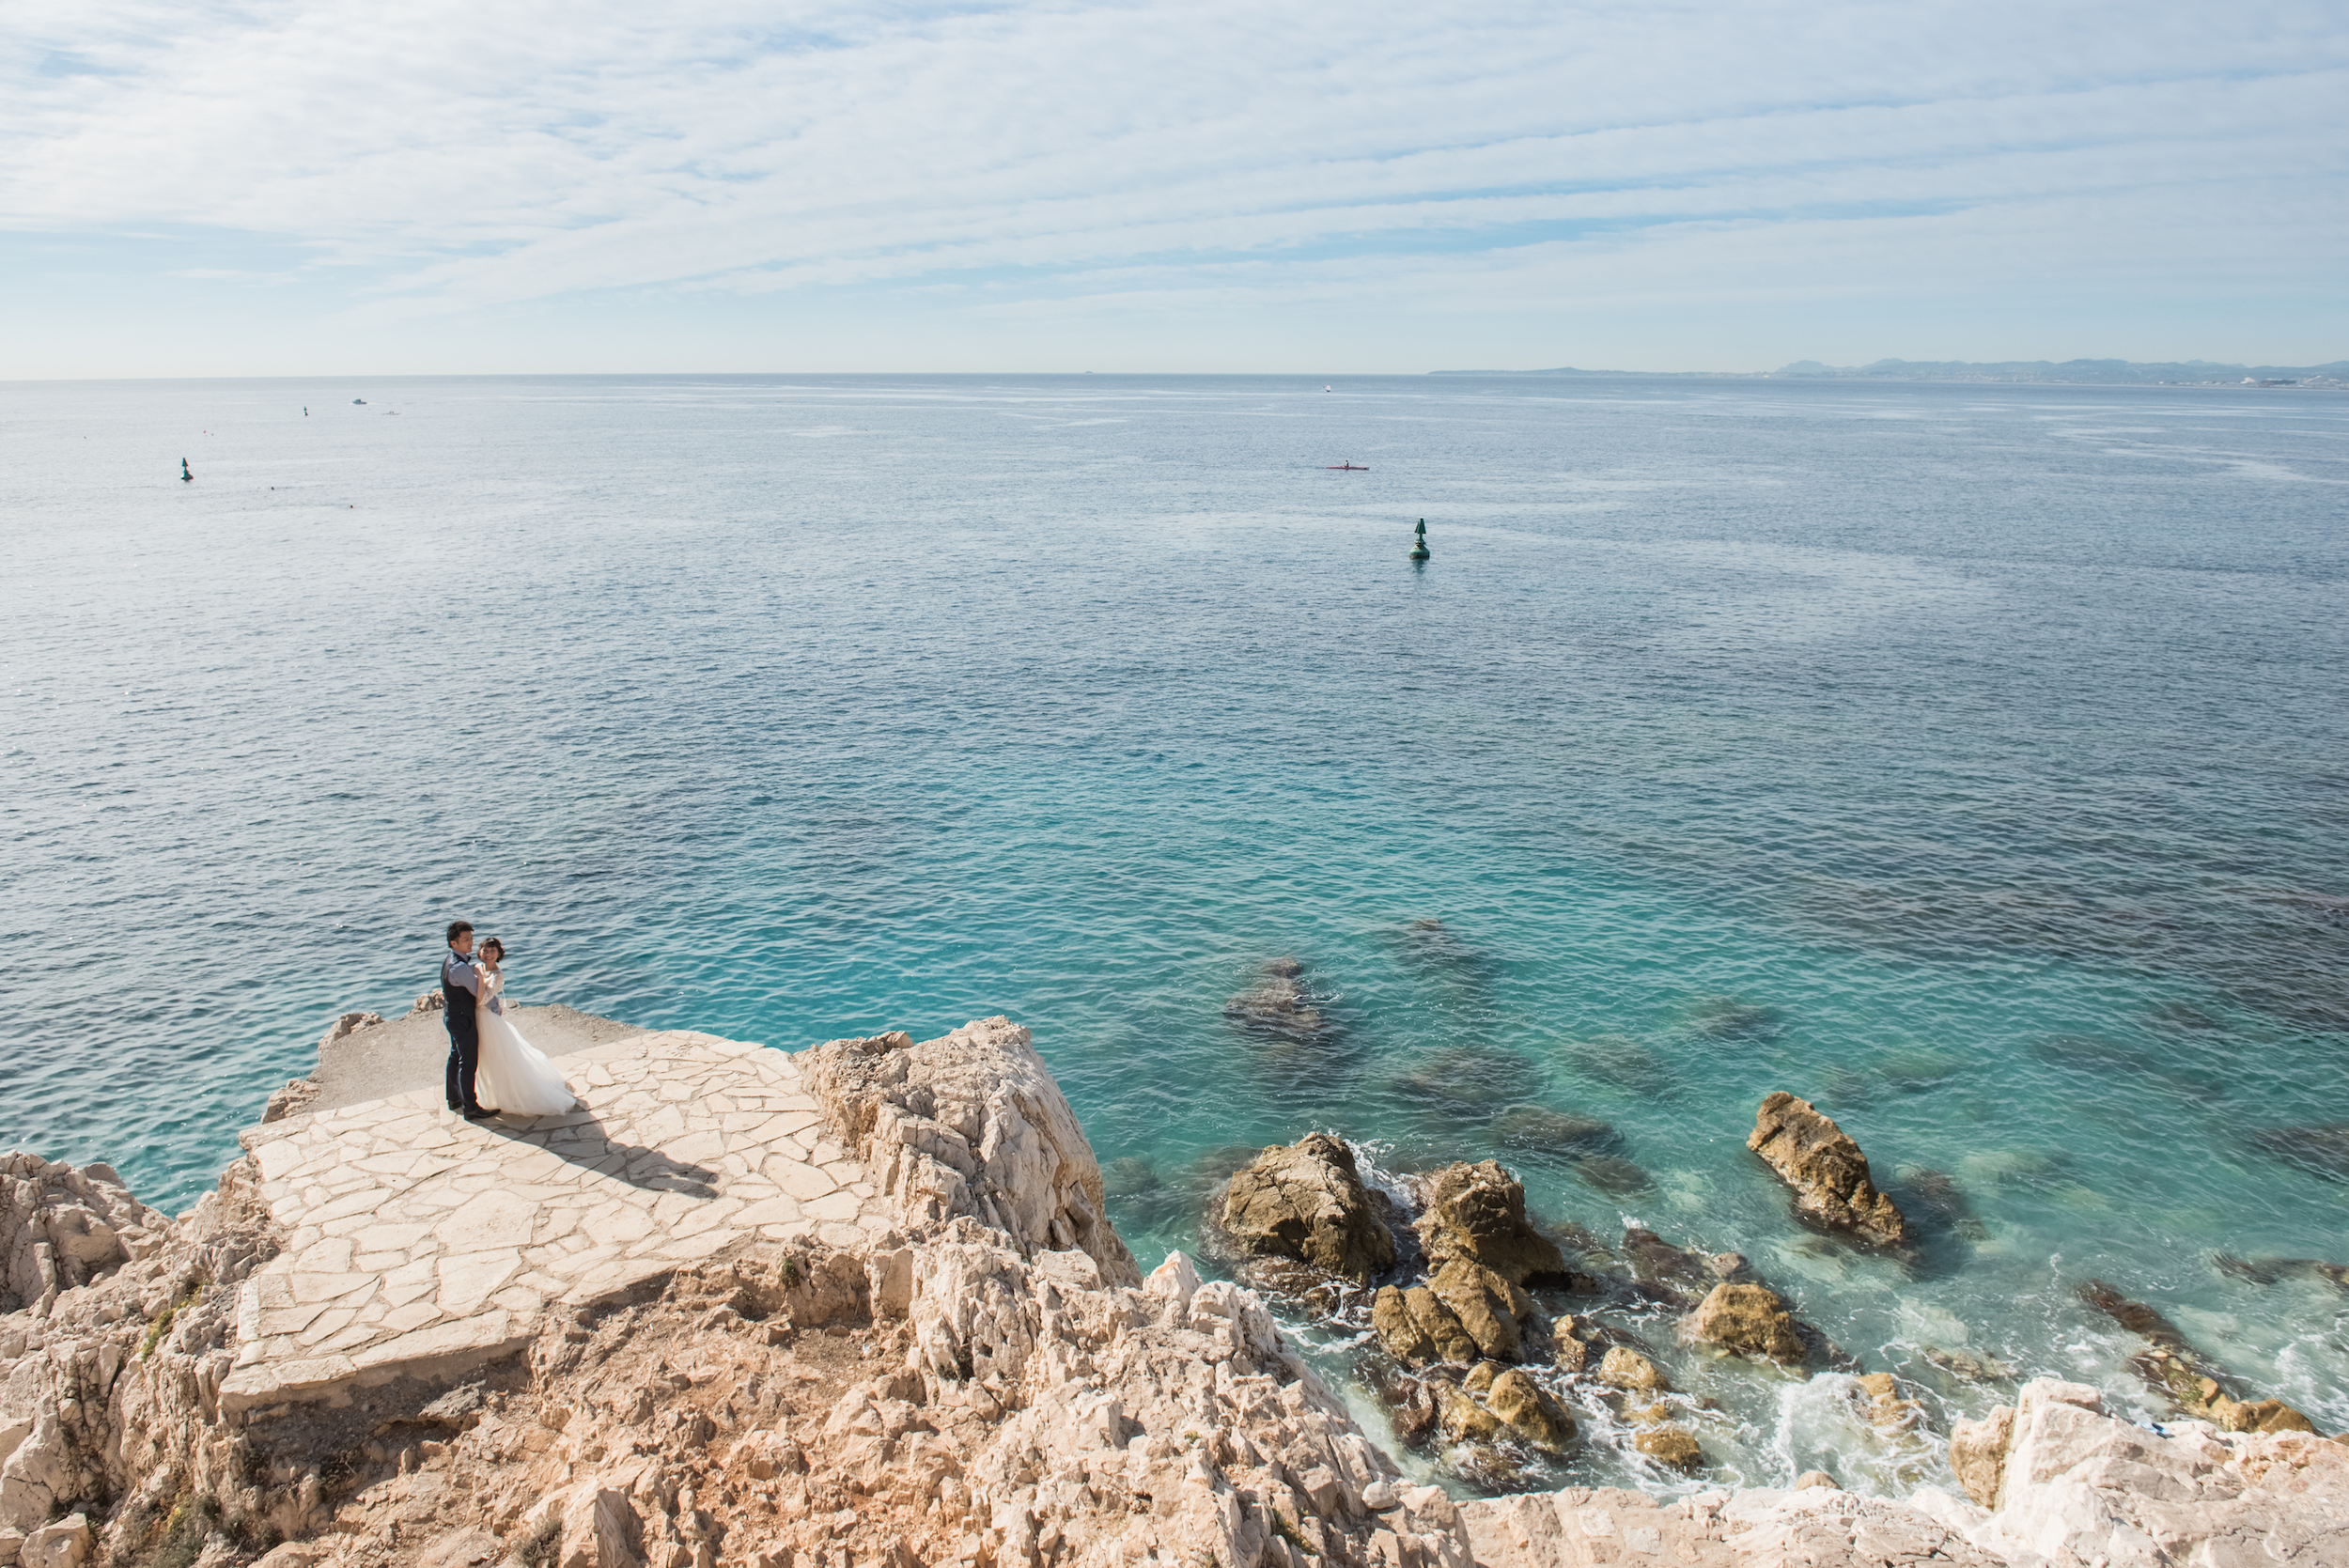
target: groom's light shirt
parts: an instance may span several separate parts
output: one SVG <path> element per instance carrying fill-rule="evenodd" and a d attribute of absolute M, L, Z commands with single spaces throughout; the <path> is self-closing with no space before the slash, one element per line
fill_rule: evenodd
<path fill-rule="evenodd" d="M 443 985 L 454 983 L 461 986 L 478 998 L 481 990 L 480 974 L 471 961 L 451 948 L 444 956 L 443 968 Z"/>

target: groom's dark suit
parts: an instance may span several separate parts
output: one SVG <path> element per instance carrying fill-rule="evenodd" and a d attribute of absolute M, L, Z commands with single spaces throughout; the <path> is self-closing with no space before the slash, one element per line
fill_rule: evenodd
<path fill-rule="evenodd" d="M 442 988 L 444 999 L 444 1019 L 452 1044 L 446 1070 L 446 1102 L 449 1109 L 472 1116 L 485 1113 L 476 1099 L 475 1081 L 479 1048 L 476 1013 L 479 975 L 471 961 L 451 949 L 445 954 L 442 970 Z"/>

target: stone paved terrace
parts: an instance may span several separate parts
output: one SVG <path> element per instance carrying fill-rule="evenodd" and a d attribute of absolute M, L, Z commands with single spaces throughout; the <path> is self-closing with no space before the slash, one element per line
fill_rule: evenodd
<path fill-rule="evenodd" d="M 699 1032 L 646 1034 L 554 1059 L 582 1105 L 567 1115 L 469 1124 L 445 1110 L 436 1087 L 263 1126 L 242 1135 L 262 1173 L 261 1194 L 288 1238 L 284 1251 L 247 1279 L 239 1304 L 237 1363 L 220 1389 L 225 1411 L 324 1396 L 349 1383 L 444 1374 L 517 1349 L 536 1334 L 542 1308 L 589 1303 L 742 1242 L 811 1236 L 846 1246 L 890 1225 L 862 1166 L 829 1139 L 790 1055 Z"/>

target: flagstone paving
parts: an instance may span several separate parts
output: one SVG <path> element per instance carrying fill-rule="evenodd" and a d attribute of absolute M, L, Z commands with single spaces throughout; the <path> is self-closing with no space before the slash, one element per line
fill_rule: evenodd
<path fill-rule="evenodd" d="M 467 1123 L 443 1109 L 438 1087 L 266 1125 L 242 1135 L 262 1176 L 261 1195 L 287 1237 L 282 1252 L 249 1277 L 240 1295 L 236 1365 L 220 1386 L 223 1407 L 237 1411 L 406 1374 L 436 1375 L 516 1350 L 537 1334 L 545 1309 L 586 1304 L 752 1239 L 774 1243 L 806 1235 L 846 1247 L 890 1227 L 863 1167 L 832 1141 L 789 1054 L 692 1032 L 650 1033 L 553 1059 L 582 1104 L 568 1115 Z"/>

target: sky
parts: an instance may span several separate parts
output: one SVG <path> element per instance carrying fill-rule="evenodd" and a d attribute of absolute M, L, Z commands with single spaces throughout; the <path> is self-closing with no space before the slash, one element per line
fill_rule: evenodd
<path fill-rule="evenodd" d="M 2349 357 L 2349 6 L 2245 0 L 1540 3 L 1243 0 L 945 4 L 819 0 L 415 0 L 381 7 L 295 0 L 7 0 L 0 34 L 0 379 L 343 373 L 976 371 L 1375 373 L 1464 367 L 1763 370 L 1796 360 L 2183 358 L 2301 365 Z"/>

